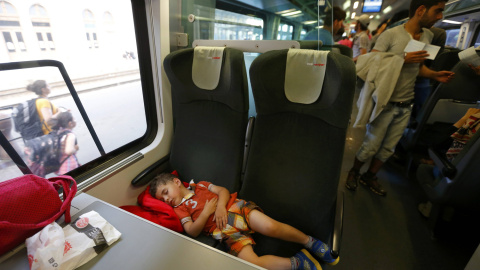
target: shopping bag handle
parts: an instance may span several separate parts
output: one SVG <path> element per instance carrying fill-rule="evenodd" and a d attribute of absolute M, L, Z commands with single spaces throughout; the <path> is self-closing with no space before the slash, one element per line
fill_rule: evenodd
<path fill-rule="evenodd" d="M 49 178 L 48 180 L 56 185 L 62 185 L 63 189 L 63 203 L 60 210 L 57 214 L 58 216 L 54 219 L 56 220 L 64 211 L 65 213 L 65 220 L 66 224 L 71 222 L 70 210 L 71 206 L 71 202 L 73 199 L 77 191 L 77 185 L 75 181 L 72 177 L 64 175 L 65 176 L 60 176 Z"/>

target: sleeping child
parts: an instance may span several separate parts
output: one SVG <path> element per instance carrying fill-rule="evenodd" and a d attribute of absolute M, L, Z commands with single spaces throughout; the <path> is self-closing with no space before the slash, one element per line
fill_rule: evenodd
<path fill-rule="evenodd" d="M 305 234 L 292 226 L 277 221 L 264 214 L 262 210 L 254 203 L 238 199 L 236 193 L 230 194 L 226 188 L 203 181 L 192 185 L 192 190 L 186 188 L 177 176 L 167 173 L 163 173 L 156 177 L 150 185 L 150 192 L 152 196 L 171 205 L 179 218 L 186 233 L 194 238 L 203 232 L 226 244 L 231 254 L 252 263 L 268 269 L 322 269 L 317 259 L 321 260 L 334 266 L 340 258 L 332 258 L 329 246 L 319 240 Z M 306 247 L 290 258 L 285 258 L 272 255 L 257 256 L 253 250 L 254 241 L 251 235 L 255 231 L 267 236 L 301 244 Z"/>

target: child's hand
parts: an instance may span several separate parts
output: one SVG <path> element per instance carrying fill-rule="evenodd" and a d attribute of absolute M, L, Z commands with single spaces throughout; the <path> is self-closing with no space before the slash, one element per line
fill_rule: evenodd
<path fill-rule="evenodd" d="M 208 216 L 209 216 L 214 213 L 215 213 L 218 198 L 216 197 L 215 197 L 210 200 L 207 200 L 203 210 L 202 213 L 208 214 Z"/>
<path fill-rule="evenodd" d="M 216 209 L 214 219 L 214 221 L 216 221 L 217 228 L 221 230 L 224 229 L 228 222 L 227 211 L 225 207 L 220 207 L 219 205 Z"/>

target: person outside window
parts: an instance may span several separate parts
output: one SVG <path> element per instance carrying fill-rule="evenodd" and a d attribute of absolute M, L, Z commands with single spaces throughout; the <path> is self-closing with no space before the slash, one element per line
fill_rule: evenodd
<path fill-rule="evenodd" d="M 60 166 L 56 174 L 58 175 L 62 175 L 80 166 L 77 159 L 76 154 L 79 149 L 76 136 L 72 131 L 75 126 L 76 128 L 76 122 L 73 117 L 70 111 L 64 111 L 59 113 L 53 117 L 49 119 L 49 124 L 57 134 L 64 134 L 60 139 L 60 150 L 61 154 L 60 159 Z"/>
<path fill-rule="evenodd" d="M 43 135 L 50 133 L 52 129 L 48 122 L 51 117 L 59 111 L 56 106 L 48 100 L 48 95 L 52 92 L 50 87 L 45 80 L 36 80 L 35 82 L 27 86 L 27 90 L 31 91 L 38 95 L 38 97 L 35 102 L 38 115 L 41 123 L 42 123 L 42 127 Z"/>

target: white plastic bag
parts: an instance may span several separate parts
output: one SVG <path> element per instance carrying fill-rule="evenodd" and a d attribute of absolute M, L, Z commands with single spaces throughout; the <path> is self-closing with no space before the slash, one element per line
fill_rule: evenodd
<path fill-rule="evenodd" d="M 91 211 L 82 215 L 76 220 L 62 229 L 59 225 L 54 222 L 50 224 L 37 234 L 26 240 L 27 250 L 31 269 L 54 269 L 65 270 L 74 269 L 79 267 L 93 258 L 99 253 L 120 238 L 121 233 L 110 224 L 95 211 Z"/>
<path fill-rule="evenodd" d="M 61 227 L 57 223 L 53 222 L 52 223 L 43 228 L 42 230 L 30 238 L 26 239 L 26 243 L 30 269 L 57 269 L 62 261 L 63 257 L 63 252 L 65 240 L 64 237 L 64 233 Z"/>

